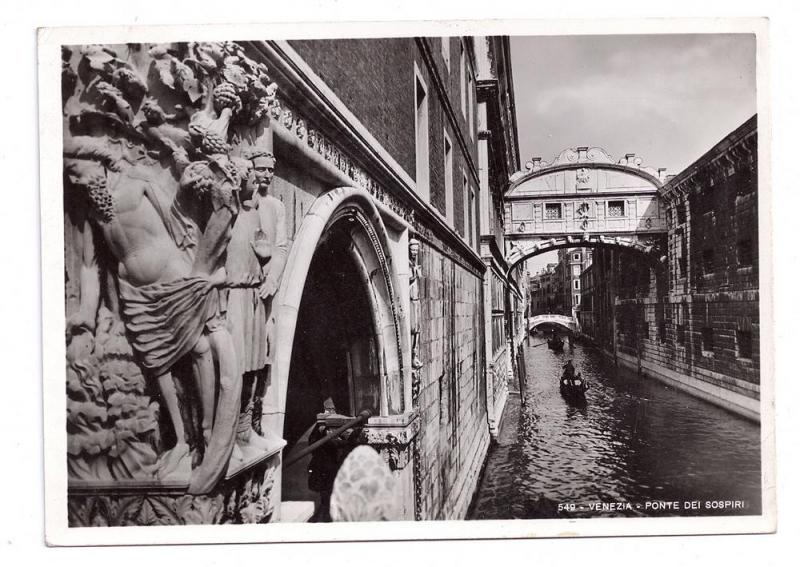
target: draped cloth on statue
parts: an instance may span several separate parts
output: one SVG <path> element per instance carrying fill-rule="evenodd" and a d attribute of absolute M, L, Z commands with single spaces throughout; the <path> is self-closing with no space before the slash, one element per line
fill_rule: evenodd
<path fill-rule="evenodd" d="M 257 209 L 243 204 L 233 226 L 230 242 L 227 249 L 226 270 L 228 281 L 238 283 L 253 282 L 251 287 L 238 287 L 228 290 L 227 307 L 228 328 L 232 337 L 241 373 L 262 370 L 268 364 L 268 341 L 267 332 L 268 315 L 266 302 L 258 295 L 258 286 L 262 278 L 260 264 L 251 244 L 260 228 L 260 219 Z"/>
<path fill-rule="evenodd" d="M 136 287 L 120 278 L 120 291 L 123 313 L 133 349 L 138 354 L 140 364 L 153 376 L 160 376 L 169 370 L 174 363 L 194 347 L 206 327 L 215 320 L 219 309 L 219 294 L 215 287 L 215 282 L 205 276 L 195 276 L 168 282 Z M 233 450 L 241 396 L 241 377 L 236 369 L 236 359 L 224 363 L 221 357 L 230 358 L 220 351 L 220 368 L 225 367 L 232 384 L 219 390 L 211 439 L 202 462 L 193 472 L 188 494 L 205 494 L 211 491 L 225 472 Z M 231 340 L 226 332 L 222 338 L 212 331 L 210 338 L 213 342 Z M 220 349 L 230 349 L 233 356 L 232 344 L 219 344 Z"/>
<path fill-rule="evenodd" d="M 120 291 L 124 321 L 130 336 L 131 344 L 138 357 L 141 366 L 153 377 L 166 373 L 179 359 L 190 351 L 198 341 L 206 325 L 218 312 L 219 295 L 211 280 L 204 276 L 194 276 L 163 283 L 135 286 L 120 278 Z"/>

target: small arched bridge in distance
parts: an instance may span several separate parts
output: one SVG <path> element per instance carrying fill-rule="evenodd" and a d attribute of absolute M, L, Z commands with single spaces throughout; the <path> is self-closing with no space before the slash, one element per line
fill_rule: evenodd
<path fill-rule="evenodd" d="M 578 330 L 578 326 L 577 322 L 574 318 L 562 315 L 554 314 L 540 314 L 528 318 L 528 328 L 532 330 L 540 326 L 558 326 L 575 334 Z"/>

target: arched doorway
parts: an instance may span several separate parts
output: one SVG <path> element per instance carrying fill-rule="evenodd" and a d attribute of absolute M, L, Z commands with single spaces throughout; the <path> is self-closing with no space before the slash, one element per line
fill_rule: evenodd
<path fill-rule="evenodd" d="M 394 268 L 386 229 L 368 193 L 360 189 L 340 188 L 320 196 L 306 215 L 296 237 L 277 299 L 278 335 L 271 396 L 278 416 L 272 422 L 287 442 L 283 460 L 290 463 L 281 472 L 281 501 L 314 501 L 318 495 L 307 488 L 307 466 L 310 456 L 291 464 L 293 453 L 307 446 L 309 433 L 326 400 L 334 405 L 337 413 L 352 416 L 367 408 L 375 417 L 402 413 L 408 404 L 406 392 L 409 381 L 404 375 L 404 358 L 410 357 L 403 310 L 400 306 L 398 278 Z"/>

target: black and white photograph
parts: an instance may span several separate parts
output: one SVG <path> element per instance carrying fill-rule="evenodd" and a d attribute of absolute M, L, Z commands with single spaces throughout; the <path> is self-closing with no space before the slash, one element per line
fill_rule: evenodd
<path fill-rule="evenodd" d="M 302 25 L 273 35 L 248 29 L 44 29 L 39 38 L 43 305 L 45 478 L 48 541 L 55 545 L 350 540 L 401 539 L 600 535 L 772 532 L 775 528 L 770 200 L 766 168 L 770 122 L 764 98 L 766 20 L 733 18 L 702 26 L 674 22 L 542 32 L 542 26 L 411 24 L 304 34 Z M 196 530 L 199 525 L 225 525 L 224 531 Z"/>

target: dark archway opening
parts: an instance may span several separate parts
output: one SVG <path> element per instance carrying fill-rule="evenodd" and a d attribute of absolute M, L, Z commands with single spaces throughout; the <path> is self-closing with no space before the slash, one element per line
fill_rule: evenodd
<path fill-rule="evenodd" d="M 286 408 L 283 437 L 288 441 L 284 454 L 289 462 L 293 453 L 306 447 L 312 429 L 327 400 L 332 400 L 337 413 L 352 416 L 367 408 L 376 416 L 380 406 L 380 378 L 376 337 L 369 293 L 353 251 L 352 223 L 344 219 L 332 224 L 319 242 L 311 262 L 299 309 L 287 387 Z M 316 501 L 319 495 L 308 488 L 308 472 L 310 455 L 283 469 L 282 501 Z"/>

